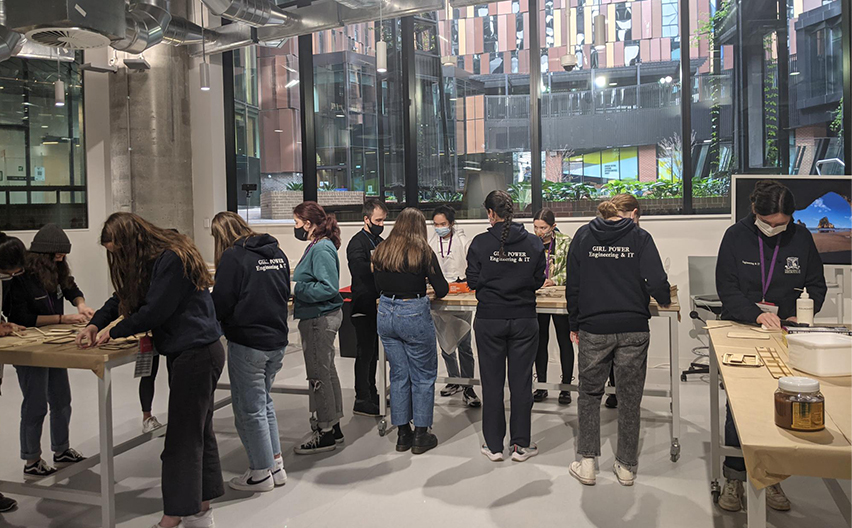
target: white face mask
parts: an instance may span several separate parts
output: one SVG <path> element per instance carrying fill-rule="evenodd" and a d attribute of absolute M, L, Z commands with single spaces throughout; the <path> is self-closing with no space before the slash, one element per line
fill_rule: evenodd
<path fill-rule="evenodd" d="M 762 233 L 768 237 L 774 237 L 784 232 L 787 228 L 788 224 L 784 224 L 779 226 L 773 227 L 761 219 L 756 215 L 755 224 Z"/>

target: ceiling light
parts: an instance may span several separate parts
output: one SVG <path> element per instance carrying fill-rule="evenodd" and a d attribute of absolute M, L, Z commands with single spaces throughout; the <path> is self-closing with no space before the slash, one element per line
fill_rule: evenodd
<path fill-rule="evenodd" d="M 790 76 L 795 76 L 800 75 L 800 72 L 799 71 L 795 71 L 790 73 Z"/>
<path fill-rule="evenodd" d="M 606 77 L 602 76 L 599 76 L 595 79 L 595 83 L 597 87 L 602 88 L 607 85 L 607 81 Z"/>
<path fill-rule="evenodd" d="M 203 91 L 210 91 L 210 70 L 208 62 L 202 62 L 200 65 L 200 89 Z"/>
<path fill-rule="evenodd" d="M 55 83 L 55 106 L 60 107 L 65 107 L 65 85 L 63 81 L 57 80 Z"/>
<path fill-rule="evenodd" d="M 387 43 L 383 41 L 379 41 L 376 45 L 376 55 L 377 73 L 387 73 Z"/>
<path fill-rule="evenodd" d="M 285 85 L 286 90 L 287 89 L 292 88 L 299 84 L 299 79 L 294 79 L 290 81 Z"/>
<path fill-rule="evenodd" d="M 672 83 L 672 79 L 673 80 L 671 76 L 666 76 L 665 78 L 665 82 L 668 84 Z"/>
<path fill-rule="evenodd" d="M 281 129 L 275 129 L 274 132 L 277 133 L 283 133 L 283 130 Z"/>
<path fill-rule="evenodd" d="M 455 56 L 453 55 L 447 55 L 442 57 L 442 65 L 444 66 L 451 67 L 456 65 L 457 64 L 457 60 Z"/>

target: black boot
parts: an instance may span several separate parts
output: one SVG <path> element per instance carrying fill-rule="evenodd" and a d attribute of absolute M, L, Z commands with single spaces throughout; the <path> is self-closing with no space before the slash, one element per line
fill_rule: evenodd
<path fill-rule="evenodd" d="M 428 427 L 415 427 L 412 451 L 413 454 L 422 454 L 434 448 L 438 445 L 438 440 L 436 436 L 428 431 Z"/>
<path fill-rule="evenodd" d="M 398 427 L 398 438 L 396 446 L 396 451 L 401 452 L 405 452 L 412 448 L 414 438 L 414 434 L 409 423 Z"/>

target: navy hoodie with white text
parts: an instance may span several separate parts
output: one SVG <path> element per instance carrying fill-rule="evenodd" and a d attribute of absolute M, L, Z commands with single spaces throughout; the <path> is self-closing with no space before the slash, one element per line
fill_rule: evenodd
<path fill-rule="evenodd" d="M 277 240 L 268 233 L 239 240 L 230 248 L 223 253 L 216 271 L 214 288 L 212 294 L 217 317 L 221 322 L 224 334 L 229 341 L 254 349 L 268 351 L 283 348 L 288 344 L 288 302 L 290 295 L 290 269 L 287 257 L 279 247 Z"/>
<path fill-rule="evenodd" d="M 485 233 L 477 235 L 470 244 L 467 256 L 467 267 L 466 274 L 468 286 L 475 291 L 478 303 L 476 317 L 486 319 L 516 319 L 536 317 L 536 291 L 544 284 L 546 263 L 543 243 L 540 238 L 530 233 L 519 223 L 511 223 L 504 249 L 504 256 L 500 256 L 501 239 L 503 231 L 503 222 L 498 222 Z"/>
<path fill-rule="evenodd" d="M 670 286 L 657 249 L 651 235 L 628 218 L 612 221 L 597 218 L 579 229 L 569 249 L 567 272 L 566 295 L 572 331 L 582 330 L 592 334 L 611 334 L 649 331 L 648 321 L 651 316 L 649 307 L 651 295 L 661 305 L 666 306 L 671 303 Z"/>

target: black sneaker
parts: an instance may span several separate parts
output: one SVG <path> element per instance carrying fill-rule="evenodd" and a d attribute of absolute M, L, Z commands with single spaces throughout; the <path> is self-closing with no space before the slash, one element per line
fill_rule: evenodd
<path fill-rule="evenodd" d="M 412 453 L 416 455 L 424 453 L 438 446 L 438 440 L 436 436 L 428 431 L 427 427 L 416 427 L 415 429 L 412 447 Z"/>
<path fill-rule="evenodd" d="M 76 463 L 86 460 L 86 458 L 71 447 L 61 454 L 54 454 L 53 459 L 54 463 L 57 468 L 63 468 Z"/>
<path fill-rule="evenodd" d="M 48 465 L 43 459 L 39 459 L 37 462 L 31 465 L 25 465 L 23 473 L 24 473 L 24 480 L 38 480 L 52 475 L 56 473 L 57 469 Z"/>
<path fill-rule="evenodd" d="M 407 451 L 412 448 L 414 439 L 414 434 L 409 424 L 403 426 L 399 426 L 398 431 L 398 439 L 396 445 L 396 452 L 403 452 Z"/>
<path fill-rule="evenodd" d="M 17 502 L 13 499 L 4 496 L 0 493 L 0 513 L 8 512 L 12 510 L 17 506 Z"/>
<path fill-rule="evenodd" d="M 339 422 L 333 426 L 332 431 L 334 438 L 336 444 L 343 444 L 345 440 L 344 435 L 342 431 Z"/>
<path fill-rule="evenodd" d="M 561 391 L 559 395 L 559 399 L 558 400 L 559 404 L 566 405 L 570 404 L 572 401 L 572 396 L 570 392 L 571 391 Z"/>
<path fill-rule="evenodd" d="M 608 408 L 612 409 L 616 409 L 618 404 L 617 397 L 615 394 L 610 394 L 607 398 L 605 402 L 605 407 Z"/>
<path fill-rule="evenodd" d="M 477 408 L 481 407 L 482 403 L 475 391 L 473 387 L 466 387 L 463 392 L 463 399 L 465 404 L 469 407 L 473 408 Z"/>
<path fill-rule="evenodd" d="M 379 407 L 378 403 L 374 403 L 373 401 L 365 400 L 356 400 L 354 405 L 353 412 L 356 415 L 372 417 L 376 417 L 380 416 Z"/>
<path fill-rule="evenodd" d="M 444 387 L 440 392 L 441 397 L 448 397 L 456 394 L 462 392 L 463 388 L 459 385 L 455 384 L 449 384 Z"/>
<path fill-rule="evenodd" d="M 538 389 L 533 393 L 534 402 L 541 402 L 547 398 L 548 396 L 548 390 Z"/>
<path fill-rule="evenodd" d="M 301 445 L 295 448 L 295 453 L 301 455 L 309 455 L 332 451 L 336 449 L 336 443 L 333 431 L 324 432 L 318 431 L 314 431 L 308 441 Z"/>

